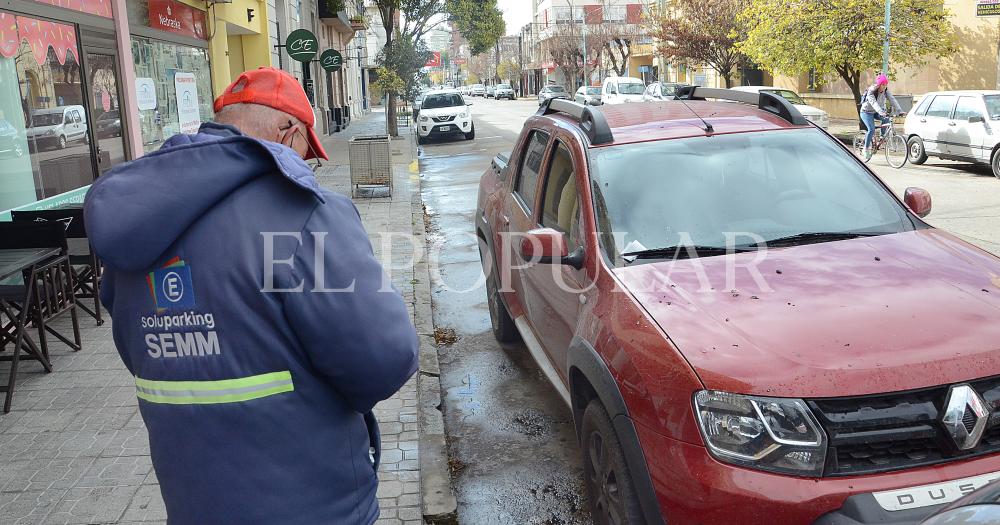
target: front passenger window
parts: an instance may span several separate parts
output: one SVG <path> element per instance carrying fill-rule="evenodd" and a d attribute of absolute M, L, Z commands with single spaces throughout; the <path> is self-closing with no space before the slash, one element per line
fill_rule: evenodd
<path fill-rule="evenodd" d="M 578 231 L 579 202 L 571 152 L 563 143 L 557 141 L 549 166 L 545 181 L 545 188 L 542 201 L 542 209 L 541 226 L 553 228 L 568 235 L 571 242 L 578 242 Z"/>

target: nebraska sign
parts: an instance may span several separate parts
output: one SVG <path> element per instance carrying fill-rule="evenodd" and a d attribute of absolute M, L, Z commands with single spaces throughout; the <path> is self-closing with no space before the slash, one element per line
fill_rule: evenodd
<path fill-rule="evenodd" d="M 207 39 L 205 16 L 205 12 L 173 0 L 148 0 L 149 24 L 151 28 L 200 39 Z"/>

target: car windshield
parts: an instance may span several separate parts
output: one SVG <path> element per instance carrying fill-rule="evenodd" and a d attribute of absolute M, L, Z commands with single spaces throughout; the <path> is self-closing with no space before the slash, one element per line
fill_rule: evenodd
<path fill-rule="evenodd" d="M 590 153 L 596 217 L 604 249 L 615 264 L 622 264 L 621 253 L 691 244 L 696 246 L 725 247 L 729 244 L 750 245 L 805 233 L 819 232 L 881 234 L 912 230 L 914 225 L 898 202 L 859 163 L 818 130 L 809 129 L 772 132 L 746 133 L 699 137 L 598 148 Z"/>
<path fill-rule="evenodd" d="M 509 89 L 511 88 L 510 85 L 506 84 L 500 84 L 496 86 L 496 89 Z"/>
<path fill-rule="evenodd" d="M 586 90 L 586 94 L 589 95 L 599 95 L 601 91 L 601 87 L 587 87 Z"/>
<path fill-rule="evenodd" d="M 760 90 L 766 92 L 776 94 L 787 100 L 789 102 L 795 105 L 806 105 L 806 102 L 796 93 L 792 91 L 788 90 Z"/>
<path fill-rule="evenodd" d="M 422 102 L 421 107 L 423 109 L 431 109 L 448 107 L 461 106 L 465 105 L 464 99 L 458 94 L 440 94 L 427 96 Z"/>
<path fill-rule="evenodd" d="M 630 83 L 618 83 L 618 93 L 626 95 L 640 95 L 644 93 L 646 87 L 641 83 L 637 83 L 634 82 Z"/>
<path fill-rule="evenodd" d="M 673 96 L 676 94 L 677 86 L 670 84 L 661 84 L 661 96 Z"/>
<path fill-rule="evenodd" d="M 32 122 L 35 127 L 57 125 L 63 123 L 63 113 L 48 113 L 36 114 L 32 116 Z"/>
<path fill-rule="evenodd" d="M 987 112 L 992 120 L 1000 120 L 1000 95 L 985 95 L 984 98 L 985 103 Z"/>
<path fill-rule="evenodd" d="M 549 86 L 545 88 L 543 88 L 551 92 L 565 92 L 565 89 L 561 86 Z"/>

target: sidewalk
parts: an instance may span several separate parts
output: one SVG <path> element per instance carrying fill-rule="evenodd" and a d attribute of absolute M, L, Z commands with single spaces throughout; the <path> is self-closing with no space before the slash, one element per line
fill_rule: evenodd
<path fill-rule="evenodd" d="M 113 343 L 110 320 L 98 328 L 90 317 L 80 316 L 83 349 L 75 354 L 61 344 L 50 344 L 54 372 L 46 375 L 35 361 L 22 361 L 11 414 L 0 414 L 0 524 L 108 524 L 165 523 L 165 510 L 150 460 L 147 434 L 137 407 L 134 380 L 121 363 Z M 413 525 L 422 523 L 417 390 L 419 372 L 400 392 L 375 408 L 381 427 L 383 448 L 378 495 L 382 511 L 380 525 Z M 418 177 L 407 170 L 417 155 L 408 129 L 402 138 L 391 143 L 395 176 L 393 197 L 362 198 L 355 201 L 370 237 L 377 257 L 382 249 L 379 232 L 423 233 Z M 380 134 L 384 132 L 384 113 L 376 112 L 352 122 L 346 131 L 323 138 L 332 160 L 316 173 L 321 185 L 349 195 L 348 139 L 355 134 Z M 391 272 L 392 280 L 408 304 L 423 343 L 431 336 L 430 299 L 426 266 L 410 264 Z M 411 243 L 392 243 L 391 260 L 403 263 L 412 260 Z M 6 380 L 9 363 L 0 363 L 0 375 Z M 66 319 L 56 328 L 63 331 L 70 326 Z"/>

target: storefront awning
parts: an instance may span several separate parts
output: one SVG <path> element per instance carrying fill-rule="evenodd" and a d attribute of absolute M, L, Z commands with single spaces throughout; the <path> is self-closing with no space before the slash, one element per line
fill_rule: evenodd
<path fill-rule="evenodd" d="M 74 28 L 70 25 L 61 24 L 0 12 L 0 55 L 7 58 L 16 57 L 22 41 L 27 41 L 37 64 L 41 65 L 46 61 L 49 47 L 52 47 L 60 64 L 65 64 L 67 53 L 72 52 L 75 58 L 77 54 L 77 43 Z"/>
<path fill-rule="evenodd" d="M 37 2 L 65 8 L 108 18 L 112 18 L 112 8 L 111 6 L 112 0 L 34 0 Z"/>

